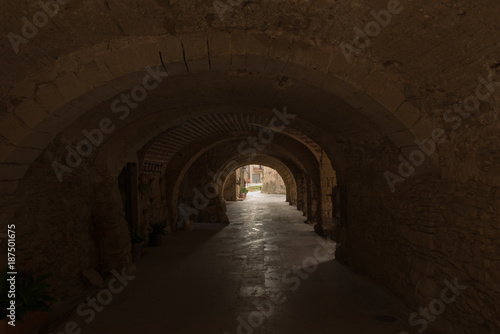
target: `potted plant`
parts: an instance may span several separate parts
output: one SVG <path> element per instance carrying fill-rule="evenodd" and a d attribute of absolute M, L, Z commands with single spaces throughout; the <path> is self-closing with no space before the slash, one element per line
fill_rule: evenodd
<path fill-rule="evenodd" d="M 141 257 L 144 243 L 144 237 L 143 237 L 138 233 L 136 229 L 134 229 L 130 226 L 129 225 L 129 229 L 131 241 L 132 259 L 135 264 Z"/>
<path fill-rule="evenodd" d="M 8 271 L 6 267 L 1 274 L 0 293 L 0 333 L 28 334 L 41 327 L 46 320 L 51 309 L 49 303 L 56 300 L 50 296 L 47 291 L 51 286 L 44 282 L 50 275 L 44 275 L 36 277 L 22 274 L 13 275 L 7 274 Z M 15 282 L 15 291 L 14 295 L 15 303 L 15 317 L 11 316 L 9 308 L 12 300 L 11 281 L 7 280 L 12 277 Z M 11 326 L 13 320 L 16 326 Z"/>
<path fill-rule="evenodd" d="M 248 189 L 245 187 L 241 187 L 240 190 L 240 197 L 244 199 L 245 199 L 248 192 Z"/>
<path fill-rule="evenodd" d="M 162 243 L 163 235 L 167 234 L 166 233 L 166 229 L 167 225 L 165 220 L 162 221 L 153 223 L 150 223 L 151 231 L 149 235 L 149 245 L 154 247 L 155 246 L 160 246 Z"/>

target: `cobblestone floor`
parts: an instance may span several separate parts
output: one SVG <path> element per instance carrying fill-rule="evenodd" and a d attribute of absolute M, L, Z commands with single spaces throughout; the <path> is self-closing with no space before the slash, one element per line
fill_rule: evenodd
<path fill-rule="evenodd" d="M 121 333 L 161 333 L 188 334 L 197 333 L 216 334 L 251 333 L 286 334 L 313 333 L 398 334 L 405 329 L 412 333 L 418 328 L 409 329 L 401 305 L 385 292 L 347 269 L 334 260 L 335 245 L 315 236 L 312 226 L 304 224 L 305 219 L 299 211 L 285 203 L 285 196 L 250 193 L 245 201 L 228 203 L 228 215 L 231 222 L 228 226 L 200 224 L 191 232 L 182 231 L 166 236 L 164 246 L 146 249 L 147 254 L 139 262 L 135 279 L 119 293 L 113 295 L 113 299 L 88 325 L 84 322 L 90 317 L 72 316 L 84 333 L 98 334 Z M 379 315 L 390 315 L 396 317 L 396 322 L 381 322 L 375 318 Z M 52 330 L 54 334 L 64 332 L 62 325 L 60 331 Z"/>

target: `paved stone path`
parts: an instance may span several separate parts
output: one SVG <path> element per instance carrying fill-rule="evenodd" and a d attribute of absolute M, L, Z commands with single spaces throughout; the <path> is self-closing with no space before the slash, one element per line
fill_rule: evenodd
<path fill-rule="evenodd" d="M 278 195 L 263 195 L 259 193 L 250 193 L 245 201 L 229 203 L 228 214 L 231 224 L 227 226 L 199 224 L 193 232 L 179 232 L 166 236 L 164 245 L 157 248 L 147 248 L 147 254 L 138 264 L 137 276 L 123 291 L 113 295 L 113 300 L 87 325 L 84 320 L 90 318 L 76 315 L 72 317 L 80 326 L 82 333 L 96 334 L 123 333 L 225 334 L 244 333 L 293 334 L 297 333 L 376 334 L 399 333 L 405 329 L 410 331 L 399 304 L 387 294 L 333 260 L 335 245 L 315 236 L 312 226 L 303 223 L 305 219 L 300 212 L 285 202 L 285 197 Z M 399 320 L 391 323 L 377 321 L 376 315 L 395 315 Z"/>

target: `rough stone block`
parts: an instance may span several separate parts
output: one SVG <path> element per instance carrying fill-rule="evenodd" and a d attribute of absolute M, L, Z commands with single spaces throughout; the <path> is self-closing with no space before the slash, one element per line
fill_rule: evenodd
<path fill-rule="evenodd" d="M 365 77 L 365 85 L 367 93 L 368 94 L 374 97 L 378 97 L 382 95 L 382 93 L 385 89 L 388 83 L 389 79 L 386 73 L 379 71 L 372 71 L 366 79 Z"/>
<path fill-rule="evenodd" d="M 330 92 L 336 96 L 340 99 L 345 99 L 353 95 L 358 93 L 358 89 L 353 86 L 349 83 L 332 75 L 329 72 L 328 80 L 325 80 L 322 86 L 323 89 Z"/>
<path fill-rule="evenodd" d="M 37 87 L 36 99 L 41 102 L 41 103 L 46 109 L 50 113 L 56 110 L 68 102 L 69 102 L 62 94 L 56 85 L 52 83 L 46 83 L 38 86 Z"/>
<path fill-rule="evenodd" d="M 169 74 L 170 78 L 172 76 L 187 74 L 187 70 L 184 61 L 180 62 L 172 63 L 165 64 L 166 69 Z"/>
<path fill-rule="evenodd" d="M 235 30 L 231 33 L 232 53 L 235 54 L 250 54 L 260 56 L 267 56 L 267 51 L 270 45 L 270 39 L 268 35 L 262 34 L 249 33 L 241 30 Z"/>
<path fill-rule="evenodd" d="M 81 109 L 85 110 L 89 110 L 98 105 L 103 102 L 102 101 L 91 95 L 86 93 L 87 94 L 82 95 L 75 99 L 70 102 L 70 104 Z"/>
<path fill-rule="evenodd" d="M 145 38 L 143 42 L 136 45 L 135 48 L 139 56 L 139 61 L 142 66 L 153 65 L 157 64 L 161 62 L 160 60 L 159 47 L 158 39 L 154 38 Z M 162 56 L 163 59 L 163 53 Z"/>
<path fill-rule="evenodd" d="M 489 289 L 498 293 L 500 293 L 500 269 L 494 268 L 490 268 L 485 274 L 485 286 Z"/>
<path fill-rule="evenodd" d="M 388 109 L 389 111 L 394 112 L 404 102 L 406 98 L 402 89 L 402 88 L 393 83 L 388 83 L 378 97 L 378 101 Z"/>
<path fill-rule="evenodd" d="M 40 149 L 26 148 L 15 148 L 17 149 L 13 150 L 5 160 L 6 163 L 27 164 L 30 164 L 40 155 L 42 151 Z"/>
<path fill-rule="evenodd" d="M 232 58 L 231 65 L 231 69 L 234 70 L 245 70 L 245 55 L 233 55 Z"/>
<path fill-rule="evenodd" d="M 350 68 L 349 72 L 346 79 L 350 84 L 359 89 L 366 90 L 367 79 L 370 75 L 371 70 L 368 66 L 364 64 L 354 63 Z"/>
<path fill-rule="evenodd" d="M 89 89 L 100 86 L 109 81 L 113 79 L 116 76 L 111 74 L 109 71 L 103 71 L 101 67 L 97 64 L 98 63 L 94 61 L 90 63 L 83 66 L 79 67 L 76 73 L 78 79 L 84 83 L 85 87 L 89 87 Z"/>
<path fill-rule="evenodd" d="M 191 34 L 182 36 L 182 44 L 184 48 L 185 58 L 187 61 L 208 58 L 208 41 L 206 33 L 197 33 L 195 34 Z"/>
<path fill-rule="evenodd" d="M 159 48 L 162 55 L 163 62 L 166 64 L 176 62 L 182 62 L 184 58 L 182 46 L 181 42 L 179 38 L 172 36 L 168 35 L 162 37 L 158 40 Z"/>
<path fill-rule="evenodd" d="M 396 147 L 402 147 L 410 145 L 413 145 L 415 139 L 412 133 L 408 130 L 402 130 L 404 131 L 395 132 L 387 135 L 394 143 Z"/>
<path fill-rule="evenodd" d="M 320 71 L 325 71 L 329 68 L 334 55 L 334 51 L 333 48 L 322 48 L 305 43 L 301 42 L 295 42 L 290 48 L 291 52 L 289 61 L 306 65 L 308 68 Z"/>
<path fill-rule="evenodd" d="M 390 76 L 386 73 L 378 71 L 374 71 L 370 73 L 370 74 L 366 83 L 366 89 L 367 93 L 384 106 L 390 111 L 393 112 L 404 102 L 405 96 L 402 89 L 393 82 Z"/>
<path fill-rule="evenodd" d="M 429 250 L 433 250 L 434 248 L 433 234 L 428 233 L 424 233 L 420 231 L 414 230 L 412 230 L 409 235 L 409 242 L 414 245 L 422 247 Z"/>
<path fill-rule="evenodd" d="M 112 70 L 112 68 L 109 68 L 106 62 L 106 57 L 103 55 L 105 55 L 111 52 L 112 51 L 106 50 L 102 51 L 103 56 L 92 59 L 92 63 L 95 63 L 97 68 L 99 72 L 98 77 L 99 75 L 99 82 L 108 82 L 114 80 L 117 76 Z M 98 85 L 100 84 L 96 84 L 96 86 Z"/>
<path fill-rule="evenodd" d="M 231 55 L 232 53 L 231 39 L 231 35 L 227 33 L 217 32 L 210 32 L 207 37 L 209 42 L 210 56 L 215 57 L 225 55 Z"/>
<path fill-rule="evenodd" d="M 0 140 L 0 161 L 4 161 L 13 150 L 15 150 L 15 147 L 4 140 Z"/>
<path fill-rule="evenodd" d="M 329 79 L 327 76 L 322 73 L 315 71 L 310 71 L 301 64 L 294 63 L 290 62 L 287 62 L 284 67 L 283 71 L 283 75 L 290 78 L 295 79 L 293 80 L 303 81 L 316 87 L 322 87 L 325 81 Z"/>
<path fill-rule="evenodd" d="M 102 277 L 95 269 L 89 268 L 91 269 L 87 269 L 82 272 L 83 277 L 93 286 L 100 288 L 103 288 L 105 285 L 104 279 Z"/>
<path fill-rule="evenodd" d="M 22 179 L 29 167 L 29 165 L 9 164 L 0 164 L 0 180 L 18 180 Z"/>
<path fill-rule="evenodd" d="M 21 121 L 17 117 L 12 114 L 8 114 L 0 120 L 0 134 L 8 140 L 13 144 L 18 144 L 30 131 L 26 126 L 22 125 Z"/>
<path fill-rule="evenodd" d="M 390 116 L 375 120 L 375 121 L 379 128 L 383 133 L 388 134 L 401 131 L 406 130 L 406 129 L 405 125 L 401 123 L 399 119 L 394 116 L 390 115 Z"/>
<path fill-rule="evenodd" d="M 130 82 L 122 77 L 119 77 L 107 83 L 111 86 L 111 87 L 119 93 L 123 92 L 127 90 L 130 90 L 133 86 Z"/>
<path fill-rule="evenodd" d="M 32 131 L 25 137 L 20 141 L 20 146 L 29 147 L 34 148 L 45 149 L 48 144 L 53 140 L 55 136 L 53 135 L 48 134 L 40 132 Z"/>
<path fill-rule="evenodd" d="M 421 117 L 416 124 L 410 130 L 420 142 L 426 140 L 431 137 L 434 129 L 438 127 L 438 126 L 426 118 L 425 117 Z"/>
<path fill-rule="evenodd" d="M 230 67 L 231 62 L 231 58 L 232 58 L 230 54 L 226 55 L 214 56 L 211 55 L 210 61 L 211 63 L 211 70 L 214 71 L 224 71 Z"/>
<path fill-rule="evenodd" d="M 45 111 L 43 107 L 36 103 L 32 100 L 26 100 L 18 106 L 15 110 L 15 114 L 26 124 L 27 124 L 29 128 L 33 128 L 41 121 L 50 115 Z"/>
<path fill-rule="evenodd" d="M 270 58 L 278 59 L 281 61 L 286 62 L 289 58 L 291 54 L 290 48 L 292 44 L 292 39 L 287 37 L 282 36 L 278 38 L 274 38 L 270 40 L 270 46 L 268 52 Z"/>
<path fill-rule="evenodd" d="M 396 117 L 400 119 L 402 123 L 406 125 L 409 129 L 413 127 L 420 117 L 420 110 L 416 108 L 410 103 L 404 103 L 398 108 L 394 114 Z"/>
<path fill-rule="evenodd" d="M 283 71 L 284 69 L 285 63 L 279 60 L 275 59 L 268 59 L 267 64 L 265 69 L 265 73 L 272 75 L 280 76 L 283 75 Z M 234 60 L 234 55 L 233 58 Z"/>
<path fill-rule="evenodd" d="M 332 59 L 330 63 L 330 65 L 328 69 L 328 73 L 336 77 L 343 78 L 347 78 L 351 66 L 347 61 L 345 57 L 340 50 L 336 48 L 336 49 L 332 51 Z"/>
<path fill-rule="evenodd" d="M 17 190 L 19 185 L 19 181 L 0 181 L 0 194 L 3 195 L 10 195 L 14 194 Z M 1 174 L 0 176 L 1 178 Z"/>
<path fill-rule="evenodd" d="M 100 86 L 95 88 L 91 91 L 88 93 L 91 95 L 97 99 L 97 100 L 104 101 L 108 100 L 113 99 L 119 96 L 119 92 L 111 85 L 107 84 L 104 84 Z"/>
<path fill-rule="evenodd" d="M 366 109 L 367 113 L 371 111 L 370 107 L 369 106 L 372 101 L 371 97 L 360 91 L 356 91 L 351 95 L 345 98 L 344 97 L 344 101 L 352 107 L 356 109 L 360 109 L 362 108 Z M 364 110 L 360 110 L 360 112 L 364 113 L 366 111 Z"/>
<path fill-rule="evenodd" d="M 433 279 L 429 278 L 424 278 L 421 282 L 419 286 L 419 291 L 420 295 L 428 297 L 432 299 L 437 297 L 438 295 L 438 289 L 436 283 Z"/>
<path fill-rule="evenodd" d="M 86 110 L 80 108 L 72 105 L 71 104 L 67 104 L 60 108 L 52 114 L 56 117 L 60 117 L 64 119 L 72 122 L 78 118 L 86 112 Z"/>
<path fill-rule="evenodd" d="M 55 79 L 54 82 L 61 94 L 65 99 L 67 101 L 71 101 L 77 98 L 83 94 L 87 92 L 88 89 L 82 81 L 73 73 L 68 72 L 62 76 Z"/>
<path fill-rule="evenodd" d="M 9 91 L 8 95 L 20 98 L 28 98 L 32 97 L 38 87 L 36 86 L 36 82 L 33 80 L 25 80 L 19 83 Z"/>
<path fill-rule="evenodd" d="M 126 46 L 115 49 L 111 48 L 111 52 L 106 55 L 106 64 L 111 68 L 113 73 L 117 76 L 121 76 L 125 75 L 129 73 L 140 71 L 146 65 L 141 62 L 140 52 L 136 49 L 132 48 L 130 45 L 126 45 Z"/>
<path fill-rule="evenodd" d="M 262 73 L 260 72 L 264 72 L 266 64 L 265 58 L 258 56 L 247 54 L 245 57 L 245 67 L 248 71 Z"/>
<path fill-rule="evenodd" d="M 209 60 L 210 59 L 206 58 L 205 59 L 193 60 L 187 60 L 188 67 L 190 73 L 199 73 L 206 72 L 210 71 L 210 65 Z"/>

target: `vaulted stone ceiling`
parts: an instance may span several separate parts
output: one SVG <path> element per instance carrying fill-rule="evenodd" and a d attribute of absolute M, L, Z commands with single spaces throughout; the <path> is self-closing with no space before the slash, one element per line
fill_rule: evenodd
<path fill-rule="evenodd" d="M 354 27 L 364 28 L 367 22 L 373 20 L 370 11 L 387 8 L 388 1 L 235 1 L 238 5 L 228 7 L 221 20 L 211 1 L 157 1 L 153 0 L 133 1 L 108 0 L 91 2 L 69 1 L 60 7 L 59 12 L 29 40 L 29 44 L 21 44 L 16 55 L 8 39 L 4 37 L 0 43 L 2 54 L 1 65 L 3 80 L 0 84 L 5 113 L 17 103 L 15 94 L 9 97 L 8 92 L 18 83 L 37 74 L 43 68 L 49 68 L 57 59 L 84 49 L 92 50 L 94 45 L 104 44 L 102 50 L 113 47 L 113 40 L 143 36 L 153 37 L 167 34 L 178 35 L 202 31 L 224 31 L 238 29 L 250 32 L 261 32 L 276 37 L 288 34 L 292 36 L 290 43 L 309 41 L 317 44 L 337 46 L 341 43 L 352 43 L 355 36 Z M 478 73 L 494 72 L 500 62 L 496 35 L 488 32 L 498 29 L 499 4 L 495 1 L 458 1 L 401 1 L 402 12 L 394 16 L 389 25 L 370 41 L 370 46 L 355 56 L 356 61 L 366 63 L 368 71 L 372 66 L 381 66 L 394 74 L 394 79 L 409 84 L 408 97 L 431 99 L 438 103 L 454 101 L 450 93 L 474 88 L 473 81 Z M 23 17 L 30 19 L 40 9 L 39 5 L 30 1 L 21 0 L 13 2 L 5 1 L 0 17 L 5 33 L 11 32 L 22 35 Z"/>

